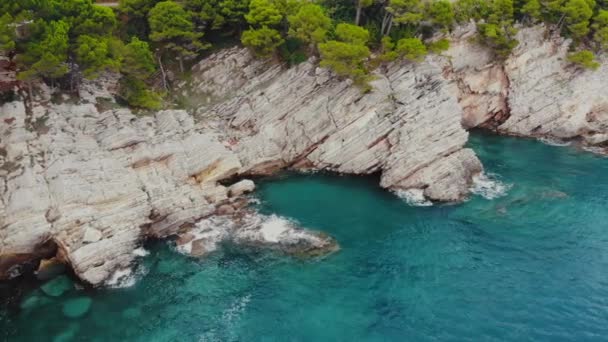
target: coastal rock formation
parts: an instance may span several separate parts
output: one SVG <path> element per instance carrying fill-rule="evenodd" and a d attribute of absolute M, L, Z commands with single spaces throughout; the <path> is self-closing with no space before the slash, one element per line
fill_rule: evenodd
<path fill-rule="evenodd" d="M 323 233 L 297 227 L 295 223 L 284 218 L 273 215 L 268 216 L 253 212 L 248 212 L 236 219 L 224 216 L 215 216 L 200 221 L 188 233 L 181 235 L 177 241 L 178 251 L 193 256 L 200 257 L 216 250 L 221 242 L 229 241 L 244 246 L 265 247 L 278 250 L 292 255 L 309 257 L 313 256 L 326 255 L 339 249 L 337 242 L 330 237 Z"/>
<path fill-rule="evenodd" d="M 138 117 L 126 109 L 102 110 L 92 102 L 108 93 L 113 79 L 101 83 L 110 86 L 100 89 L 89 83 L 81 85 L 82 103 L 51 104 L 45 94 L 31 107 L 19 101 L 4 104 L 0 109 L 0 190 L 0 255 L 3 277 L 19 274 L 18 265 L 29 259 L 52 258 L 52 253 L 36 254 L 43 244 L 55 246 L 56 253 L 84 281 L 96 285 L 125 272 L 137 255 L 133 253 L 145 238 L 177 235 L 198 255 L 203 255 L 227 238 L 242 244 L 274 247 L 290 253 L 314 255 L 335 250 L 336 243 L 329 237 L 288 225 L 277 226 L 264 221 L 241 221 L 244 202 L 241 196 L 255 187 L 249 180 L 228 187 L 218 183 L 239 176 L 268 174 L 287 167 L 320 169 L 353 174 L 381 173 L 381 186 L 393 189 L 421 189 L 428 198 L 447 201 L 461 200 L 467 193 L 472 175 L 481 171 L 481 164 L 471 150 L 463 148 L 469 134 L 459 125 L 462 112 L 455 98 L 448 92 L 437 60 L 431 58 L 423 64 L 394 64 L 377 73 L 372 92 L 364 94 L 347 80 L 339 80 L 310 61 L 290 69 L 254 60 L 247 50 L 235 48 L 220 52 L 197 65 L 193 81 L 207 104 L 199 109 L 196 118 L 181 110 L 161 111 L 151 116 Z M 214 215 L 222 215 L 242 223 L 227 232 L 216 226 L 201 232 L 196 222 Z"/>
<path fill-rule="evenodd" d="M 482 171 L 482 166 L 472 151 L 463 147 L 469 136 L 460 124 L 462 112 L 456 100 L 447 89 L 447 83 L 442 77 L 439 61 L 431 57 L 422 63 L 395 63 L 377 72 L 372 83 L 373 91 L 364 94 L 348 80 L 337 79 L 328 70 L 320 68 L 311 60 L 282 72 L 265 69 L 264 64 L 257 64 L 246 49 L 233 48 L 207 58 L 194 68 L 201 71 L 197 77 L 204 83 L 193 82 L 194 89 L 206 94 L 233 93 L 226 101 L 209 101 L 212 105 L 199 108 L 198 115 L 203 118 L 223 118 L 222 129 L 227 134 L 230 147 L 240 158 L 243 174 L 263 175 L 288 167 L 324 170 L 353 174 L 381 173 L 381 186 L 393 189 L 423 189 L 426 196 L 432 199 L 444 201 L 457 201 L 466 196 L 472 175 Z M 259 66 L 262 70 L 240 69 L 241 65 Z M 223 84 L 225 78 L 240 81 Z M 243 82 L 249 86 L 239 88 Z"/>
<path fill-rule="evenodd" d="M 430 56 L 422 63 L 392 63 L 375 71 L 371 92 L 363 93 L 348 80 L 341 80 L 311 60 L 288 69 L 276 63 L 254 59 L 246 49 L 233 48 L 220 51 L 194 66 L 191 82 L 181 85 L 182 94 L 198 103 L 194 115 L 182 110 L 163 110 L 151 116 L 138 116 L 125 109 L 103 110 L 97 99 L 110 97 L 118 81 L 111 74 L 97 82 L 85 82 L 79 87 L 80 102 L 51 103 L 51 89 L 41 87 L 32 106 L 16 100 L 0 106 L 0 277 L 17 276 L 28 261 L 42 259 L 68 263 L 82 280 L 97 286 L 131 266 L 143 238 L 178 236 L 177 245 L 191 255 L 202 256 L 212 251 L 223 241 L 275 248 L 288 253 L 315 255 L 334 251 L 338 245 L 330 237 L 248 211 L 244 195 L 256 186 L 247 179 L 232 185 L 221 183 L 249 176 L 270 174 L 284 168 L 324 170 L 353 174 L 380 174 L 380 186 L 397 191 L 413 191 L 424 200 L 459 201 L 467 195 L 472 177 L 483 169 L 473 151 L 464 147 L 469 136 L 465 128 L 482 127 L 506 134 L 581 140 L 586 144 L 604 148 L 608 139 L 608 87 L 603 87 L 608 77 L 607 62 L 598 71 L 581 71 L 566 61 L 570 41 L 555 37 L 543 26 L 519 29 L 519 45 L 503 64 L 496 61 L 490 51 L 471 42 L 474 25 L 456 30 L 451 48 L 442 57 Z"/>
<path fill-rule="evenodd" d="M 444 76 L 448 79 L 453 81 L 455 86 L 451 88 L 453 92 L 463 110 L 462 124 L 466 128 L 480 127 L 494 129 L 497 123 L 501 123 L 509 114 L 508 100 L 507 102 L 509 81 L 504 72 L 502 64 L 495 62 L 495 58 L 491 50 L 478 44 L 473 41 L 477 33 L 474 23 L 457 29 L 452 33 L 450 49 L 443 53 L 448 58 L 444 58 Z"/>
<path fill-rule="evenodd" d="M 554 138 L 568 140 L 577 139 L 588 145 L 604 146 L 608 138 L 608 65 L 604 56 L 600 56 L 601 67 L 597 70 L 583 70 L 570 64 L 567 59 L 571 41 L 560 37 L 543 26 L 520 28 L 517 37 L 519 44 L 504 62 L 494 60 L 489 50 L 470 42 L 470 37 L 475 33 L 473 25 L 456 30 L 451 48 L 446 53 L 445 75 L 457 85 L 456 95 L 464 111 L 463 125 L 470 128 L 475 127 L 489 128 L 503 134 L 532 137 Z"/>
<path fill-rule="evenodd" d="M 511 134 L 526 136 L 549 136 L 565 139 L 580 137 L 588 144 L 597 145 L 608 141 L 608 63 L 603 62 L 598 70 L 582 70 L 569 64 L 567 57 L 570 41 L 556 38 L 547 40 L 549 33 L 542 27 L 520 30 L 518 37 L 520 44 L 505 63 L 505 72 L 510 81 L 509 92 L 510 117 L 499 127 L 500 131 Z"/>
<path fill-rule="evenodd" d="M 40 245 L 50 240 L 57 245 L 77 275 L 90 284 L 99 284 L 109 277 L 114 270 L 128 266 L 134 258 L 132 251 L 138 247 L 143 236 L 165 237 L 191 226 L 199 219 L 214 213 L 216 202 L 226 197 L 224 187 L 216 185 L 216 181 L 233 175 L 241 166 L 237 157 L 223 146 L 213 133 L 197 131 L 191 116 L 183 111 L 162 111 L 151 117 L 138 118 L 126 109 L 99 113 L 93 104 L 75 105 L 48 105 L 27 108 L 20 102 L 12 102 L 0 107 L 0 133 L 2 137 L 1 202 L 0 256 L 5 259 L 21 255 L 34 254 Z"/>

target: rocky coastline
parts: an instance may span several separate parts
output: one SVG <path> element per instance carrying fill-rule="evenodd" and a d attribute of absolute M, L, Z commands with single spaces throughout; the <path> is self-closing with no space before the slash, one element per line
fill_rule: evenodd
<path fill-rule="evenodd" d="M 106 109 L 98 103 L 100 98 L 111 98 L 113 78 L 81 86 L 79 100 L 51 101 L 50 92 L 41 91 L 33 105 L 16 100 L 0 106 L 0 279 L 18 276 L 23 270 L 57 262 L 66 264 L 87 284 L 99 287 L 134 264 L 137 250 L 145 239 L 175 237 L 180 250 L 199 257 L 211 252 L 226 238 L 240 244 L 274 248 L 290 254 L 309 256 L 325 255 L 340 248 L 333 238 L 251 210 L 247 196 L 255 186 L 250 177 L 276 173 L 283 169 L 322 170 L 347 174 L 380 174 L 380 186 L 393 190 L 416 190 L 432 201 L 457 202 L 467 198 L 472 179 L 484 170 L 473 150 L 466 148 L 469 128 L 485 128 L 501 134 L 577 141 L 597 152 L 605 152 L 608 147 L 608 64 L 604 60 L 597 71 L 582 71 L 567 65 L 568 41 L 553 36 L 547 28 L 540 26 L 519 30 L 519 45 L 505 62 L 496 62 L 491 52 L 470 42 L 475 28 L 470 26 L 454 31 L 451 48 L 441 56 L 429 56 L 423 63 L 394 63 L 380 67 L 374 74 L 373 91 L 364 94 L 348 80 L 338 79 L 311 60 L 290 68 L 253 58 L 246 49 L 236 47 L 219 51 L 194 66 L 192 80 L 179 86 L 184 97 L 195 98 L 200 104 L 194 112 L 167 110 L 141 117 L 126 108 Z"/>

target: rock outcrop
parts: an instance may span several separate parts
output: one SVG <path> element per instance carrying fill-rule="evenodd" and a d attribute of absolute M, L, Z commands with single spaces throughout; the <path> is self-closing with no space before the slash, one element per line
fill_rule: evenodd
<path fill-rule="evenodd" d="M 264 64 L 257 64 L 261 70 L 241 69 L 242 65 L 256 65 L 248 51 L 235 48 L 205 59 L 194 69 L 201 70 L 198 79 L 205 80 L 202 84 L 193 83 L 201 93 L 210 94 L 233 93 L 226 101 L 208 101 L 213 104 L 197 110 L 200 117 L 223 118 L 222 128 L 227 134 L 231 149 L 237 153 L 243 166 L 241 173 L 258 175 L 268 174 L 285 167 L 317 169 L 353 174 L 381 173 L 381 186 L 392 189 L 423 189 L 428 198 L 444 201 L 457 201 L 466 196 L 472 175 L 481 171 L 482 166 L 472 151 L 463 147 L 469 135 L 461 126 L 462 109 L 448 90 L 437 59 L 431 58 L 420 64 L 407 63 L 390 65 L 374 75 L 372 92 L 364 94 L 348 80 L 339 80 L 327 70 L 319 68 L 312 60 L 285 71 L 267 70 Z M 223 84 L 225 78 L 239 81 Z M 243 83 L 249 86 L 239 88 Z"/>
<path fill-rule="evenodd" d="M 0 133 L 2 137 L 1 197 L 0 210 L 0 254 L 2 258 L 34 252 L 39 245 L 51 240 L 62 250 L 72 268 L 84 280 L 92 284 L 99 284 L 115 270 L 129 265 L 134 257 L 131 252 L 140 244 L 143 236 L 165 237 L 191 226 L 199 219 L 214 213 L 216 204 L 227 198 L 227 190 L 215 182 L 234 174 L 242 167 L 236 155 L 225 148 L 214 133 L 197 131 L 192 117 L 183 111 L 161 111 L 152 117 L 138 118 L 127 110 L 107 111 L 100 114 L 92 104 L 76 105 L 50 105 L 27 108 L 20 102 L 12 102 L 0 107 Z"/>
<path fill-rule="evenodd" d="M 517 35 L 518 45 L 504 63 L 493 60 L 490 51 L 474 44 L 468 39 L 474 32 L 474 27 L 470 26 L 457 31 L 452 46 L 445 54 L 450 57 L 446 62 L 445 73 L 457 86 L 456 94 L 464 111 L 463 124 L 468 128 L 477 127 L 488 128 L 502 134 L 568 140 L 580 140 L 584 145 L 600 147 L 596 150 L 602 152 L 608 140 L 608 64 L 604 56 L 600 56 L 601 65 L 598 70 L 583 70 L 570 64 L 567 59 L 571 41 L 560 37 L 543 26 L 521 28 Z"/>
<path fill-rule="evenodd" d="M 252 181 L 243 181 L 229 187 L 218 183 L 239 176 L 268 174 L 283 168 L 310 168 L 357 174 L 381 173 L 381 186 L 393 189 L 418 189 L 431 199 L 456 202 L 466 196 L 472 175 L 481 171 L 481 164 L 471 150 L 464 148 L 468 134 L 460 125 L 462 112 L 455 97 L 451 96 L 437 59 L 431 58 L 420 64 L 394 64 L 377 73 L 372 92 L 364 94 L 347 80 L 339 80 L 310 61 L 287 70 L 280 66 L 254 60 L 247 50 L 235 48 L 220 52 L 196 65 L 193 81 L 203 104 L 194 117 L 181 109 L 161 111 L 152 116 L 140 117 L 125 109 L 105 110 L 93 103 L 98 97 L 105 97 L 115 80 L 110 77 L 102 88 L 88 83 L 81 86 L 81 103 L 52 104 L 44 94 L 32 108 L 17 100 L 0 106 L 0 259 L 7 265 L 33 258 L 50 258 L 54 255 L 36 255 L 37 246 L 48 244 L 56 246 L 58 258 L 68 263 L 82 280 L 96 286 L 125 272 L 137 255 L 133 253 L 146 237 L 164 237 L 175 235 L 197 255 L 204 255 L 226 238 L 241 244 L 275 247 L 290 254 L 315 255 L 330 252 L 338 247 L 330 237 L 287 224 L 280 225 L 266 219 L 245 220 L 243 195 L 254 188 Z M 228 231 L 219 225 L 202 227 L 199 221 L 217 215 L 230 218 L 236 224 Z M 13 268 L 0 276 L 19 274 Z"/>
<path fill-rule="evenodd" d="M 96 286 L 130 266 L 136 256 L 133 252 L 146 237 L 178 236 L 179 248 L 193 255 L 206 255 L 224 241 L 275 248 L 288 253 L 315 255 L 334 251 L 338 245 L 329 236 L 298 228 L 275 217 L 266 217 L 250 212 L 243 196 L 256 186 L 246 179 L 231 186 L 219 182 L 254 175 L 266 175 L 285 168 L 324 170 L 353 174 L 380 174 L 381 186 L 398 191 L 411 190 L 433 200 L 458 201 L 468 194 L 471 178 L 483 169 L 473 151 L 464 147 L 469 133 L 463 128 L 483 127 L 505 134 L 580 140 L 587 144 L 604 148 L 608 139 L 608 64 L 604 62 L 598 71 L 581 71 L 567 63 L 569 41 L 551 36 L 545 27 L 523 28 L 518 33 L 520 44 L 504 63 L 497 63 L 489 51 L 470 42 L 474 27 L 458 30 L 446 57 L 429 56 L 422 64 L 397 63 L 384 66 L 374 74 L 373 91 L 364 94 L 347 80 L 340 80 L 311 60 L 289 69 L 267 61 L 254 60 L 246 49 L 234 48 L 218 52 L 195 66 L 191 83 L 182 87 L 184 95 L 200 103 L 194 115 L 180 110 L 161 111 L 152 116 L 140 117 L 125 109 L 105 110 L 92 102 L 108 95 L 117 79 L 105 78 L 102 87 L 87 82 L 80 87 L 81 103 L 50 104 L 48 90 L 37 94 L 37 106 L 26 106 L 20 101 L 5 103 L 0 108 L 0 277 L 19 274 L 18 265 L 33 258 L 66 261 L 83 280 Z"/>

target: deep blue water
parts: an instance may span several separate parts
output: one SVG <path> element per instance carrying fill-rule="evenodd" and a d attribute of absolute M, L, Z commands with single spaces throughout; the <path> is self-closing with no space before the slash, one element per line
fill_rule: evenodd
<path fill-rule="evenodd" d="M 323 259 L 304 261 L 265 251 L 241 250 L 228 246 L 203 261 L 184 257 L 165 244 L 157 244 L 143 261 L 147 273 L 133 287 L 90 292 L 75 289 L 68 281 L 68 291 L 55 298 L 38 289 L 28 291 L 21 304 L 23 308 L 0 311 L 0 339 L 19 341 L 68 340 L 203 341 L 598 341 L 608 339 L 608 160 L 570 147 L 555 147 L 528 140 L 480 135 L 474 135 L 471 142 L 489 173 L 509 188 L 505 196 L 491 199 L 476 195 L 461 205 L 409 206 L 403 200 L 378 188 L 374 179 L 320 175 L 291 175 L 260 182 L 257 193 L 262 211 L 294 219 L 303 226 L 327 232 L 338 240 L 342 251 Z M 87 298 L 93 299 L 87 312 L 77 319 L 79 308 L 86 307 Z"/>

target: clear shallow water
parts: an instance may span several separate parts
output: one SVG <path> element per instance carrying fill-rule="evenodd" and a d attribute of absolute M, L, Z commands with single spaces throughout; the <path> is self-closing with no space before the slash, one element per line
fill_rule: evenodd
<path fill-rule="evenodd" d="M 411 207 L 394 195 L 380 190 L 372 179 L 318 175 L 298 175 L 269 180 L 259 185 L 260 210 L 295 219 L 304 226 L 324 231 L 338 239 L 342 251 L 322 260 L 304 261 L 262 251 L 241 251 L 229 246 L 205 260 L 188 259 L 159 243 L 143 261 L 147 273 L 134 287 L 93 292 L 71 289 L 57 298 L 46 295 L 39 289 L 26 291 L 24 309 L 0 311 L 0 340 L 37 341 L 42 340 L 229 341 L 420 341 L 432 340 L 511 341 L 531 340 L 560 341 L 606 340 L 608 333 L 608 160 L 567 147 L 554 147 L 527 140 L 475 135 L 471 143 L 489 171 L 508 188 L 507 195 L 489 200 L 477 194 L 464 204 Z M 80 318 L 68 318 L 64 315 L 78 309 L 71 299 L 84 296 L 92 298 L 89 311 Z"/>

